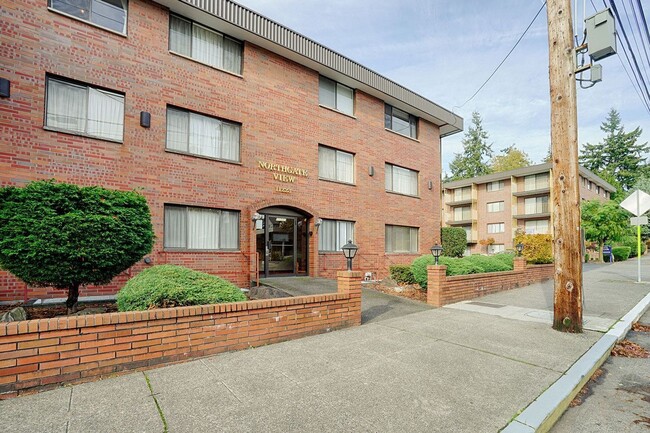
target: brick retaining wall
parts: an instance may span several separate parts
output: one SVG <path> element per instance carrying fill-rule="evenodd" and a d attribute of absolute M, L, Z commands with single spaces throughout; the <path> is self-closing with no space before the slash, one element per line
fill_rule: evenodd
<path fill-rule="evenodd" d="M 543 281 L 553 278 L 554 264 L 542 265 L 526 265 L 525 260 L 516 258 L 514 262 L 514 270 L 510 271 L 468 275 L 446 276 L 447 267 L 443 265 L 437 266 L 432 265 L 427 267 L 428 275 L 427 303 L 439 307 L 453 303 L 472 299 L 489 294 L 524 286 Z"/>
<path fill-rule="evenodd" d="M 39 390 L 65 383 L 89 380 L 124 371 L 141 370 L 155 366 L 223 352 L 244 349 L 320 333 L 361 323 L 361 272 L 340 271 L 338 275 L 338 293 L 235 303 L 161 309 L 138 312 L 125 312 L 0 323 L 0 399 L 15 396 L 26 391 Z"/>

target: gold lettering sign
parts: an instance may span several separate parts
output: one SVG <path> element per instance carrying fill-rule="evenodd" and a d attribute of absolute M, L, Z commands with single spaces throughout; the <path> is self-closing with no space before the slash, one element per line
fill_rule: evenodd
<path fill-rule="evenodd" d="M 274 180 L 284 183 L 295 183 L 298 176 L 299 177 L 308 177 L 308 171 L 305 169 L 262 161 L 258 161 L 259 168 L 265 170 L 273 172 L 272 174 Z M 274 191 L 282 193 L 290 193 L 292 192 L 291 188 L 285 187 L 276 187 Z"/>

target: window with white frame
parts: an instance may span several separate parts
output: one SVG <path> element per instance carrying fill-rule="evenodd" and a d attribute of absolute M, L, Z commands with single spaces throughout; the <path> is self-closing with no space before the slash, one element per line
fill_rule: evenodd
<path fill-rule="evenodd" d="M 408 195 L 417 196 L 418 194 L 418 172 L 416 171 L 404 168 L 394 165 L 386 163 L 385 168 L 385 177 L 386 175 L 385 184 L 386 190 L 389 191 Z"/>
<path fill-rule="evenodd" d="M 471 186 L 467 186 L 469 187 L 456 188 L 454 191 L 454 201 L 459 201 L 470 200 L 471 198 Z"/>
<path fill-rule="evenodd" d="M 549 197 L 547 196 L 538 197 L 526 198 L 524 202 L 525 208 L 525 214 L 527 215 L 543 213 L 549 213 L 549 207 L 548 203 Z"/>
<path fill-rule="evenodd" d="M 212 117 L 172 107 L 167 107 L 167 133 L 166 146 L 168 150 L 188 153 L 193 155 L 202 156 L 236 162 L 240 162 L 240 133 L 241 125 Z"/>
<path fill-rule="evenodd" d="M 189 57 L 207 65 L 241 75 L 242 61 L 242 46 L 240 42 L 218 32 L 186 19 L 175 15 L 170 15 L 169 51 Z"/>
<path fill-rule="evenodd" d="M 417 137 L 417 117 L 394 107 L 388 104 L 385 104 L 385 128 L 406 136 L 416 139 Z"/>
<path fill-rule="evenodd" d="M 489 234 L 502 233 L 506 232 L 505 231 L 505 223 L 489 223 L 491 224 L 487 224 L 487 230 Z"/>
<path fill-rule="evenodd" d="M 414 227 L 391 225 L 385 225 L 385 252 L 390 253 L 418 253 L 418 228 Z"/>
<path fill-rule="evenodd" d="M 319 80 L 319 104 L 335 109 L 349 115 L 353 115 L 354 107 L 354 90 L 348 87 L 326 77 L 320 75 Z"/>
<path fill-rule="evenodd" d="M 124 119 L 124 95 L 82 84 L 51 77 L 46 78 L 47 85 L 45 127 L 67 132 L 99 138 L 117 141 L 123 141 Z"/>
<path fill-rule="evenodd" d="M 353 184 L 354 182 L 354 155 L 350 153 L 345 152 L 325 146 L 319 144 L 319 177 L 323 179 L 331 180 Z"/>
<path fill-rule="evenodd" d="M 468 241 L 472 240 L 472 227 L 470 226 L 464 226 L 462 227 L 466 233 L 466 240 Z"/>
<path fill-rule="evenodd" d="M 528 234 L 549 234 L 549 220 L 530 220 L 525 222 L 525 232 Z"/>
<path fill-rule="evenodd" d="M 488 192 L 502 190 L 504 187 L 504 182 L 505 181 L 501 180 L 500 181 L 496 181 L 487 183 L 487 190 Z"/>
<path fill-rule="evenodd" d="M 492 213 L 496 212 L 500 212 L 504 210 L 504 201 L 499 201 L 497 202 L 493 202 L 487 203 L 487 212 Z"/>
<path fill-rule="evenodd" d="M 217 209 L 172 205 L 164 205 L 164 247 L 169 249 L 190 250 L 239 250 L 239 228 L 240 212 Z"/>
<path fill-rule="evenodd" d="M 350 240 L 354 241 L 354 222 L 350 221 L 328 220 L 324 218 L 318 232 L 319 240 L 319 251 L 325 252 L 332 251 L 341 251 L 341 247 L 344 245 Z"/>
<path fill-rule="evenodd" d="M 469 206 L 463 206 L 461 207 L 455 207 L 454 210 L 454 221 L 463 221 L 470 220 L 471 218 L 471 207 Z"/>
<path fill-rule="evenodd" d="M 126 34 L 127 12 L 127 0 L 49 0 L 49 7 L 54 10 L 70 16 L 122 34 Z"/>
<path fill-rule="evenodd" d="M 549 177 L 548 173 L 540 173 L 542 174 L 530 175 L 524 177 L 524 190 L 527 191 L 549 188 Z"/>
<path fill-rule="evenodd" d="M 505 251 L 505 245 L 503 244 L 493 244 L 487 246 L 487 250 L 488 254 L 493 254 L 500 253 Z"/>

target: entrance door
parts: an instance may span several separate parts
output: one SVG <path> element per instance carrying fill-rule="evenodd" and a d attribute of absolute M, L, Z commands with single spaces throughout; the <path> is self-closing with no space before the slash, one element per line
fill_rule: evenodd
<path fill-rule="evenodd" d="M 259 255 L 259 268 L 260 276 L 266 277 L 273 276 L 307 275 L 307 248 L 308 243 L 307 224 L 307 218 L 296 216 L 266 214 L 264 218 L 256 222 L 257 251 Z"/>

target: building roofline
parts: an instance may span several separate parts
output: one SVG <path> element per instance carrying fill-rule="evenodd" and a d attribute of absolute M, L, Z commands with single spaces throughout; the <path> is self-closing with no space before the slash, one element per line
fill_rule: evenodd
<path fill-rule="evenodd" d="M 453 189 L 468 186 L 502 180 L 506 180 L 512 177 L 519 177 L 547 172 L 552 168 L 552 163 L 544 163 L 516 169 L 471 178 L 448 182 L 443 184 L 443 189 Z M 594 182 L 605 189 L 609 192 L 615 192 L 616 188 L 586 168 L 579 166 L 579 171 L 582 176 Z"/>
<path fill-rule="evenodd" d="M 294 61 L 342 83 L 376 97 L 394 106 L 426 120 L 439 127 L 441 138 L 463 131 L 463 118 L 435 103 L 362 65 L 264 16 L 230 0 L 153 0 L 173 11 L 207 25 L 212 23 L 229 35 L 254 44 Z"/>

